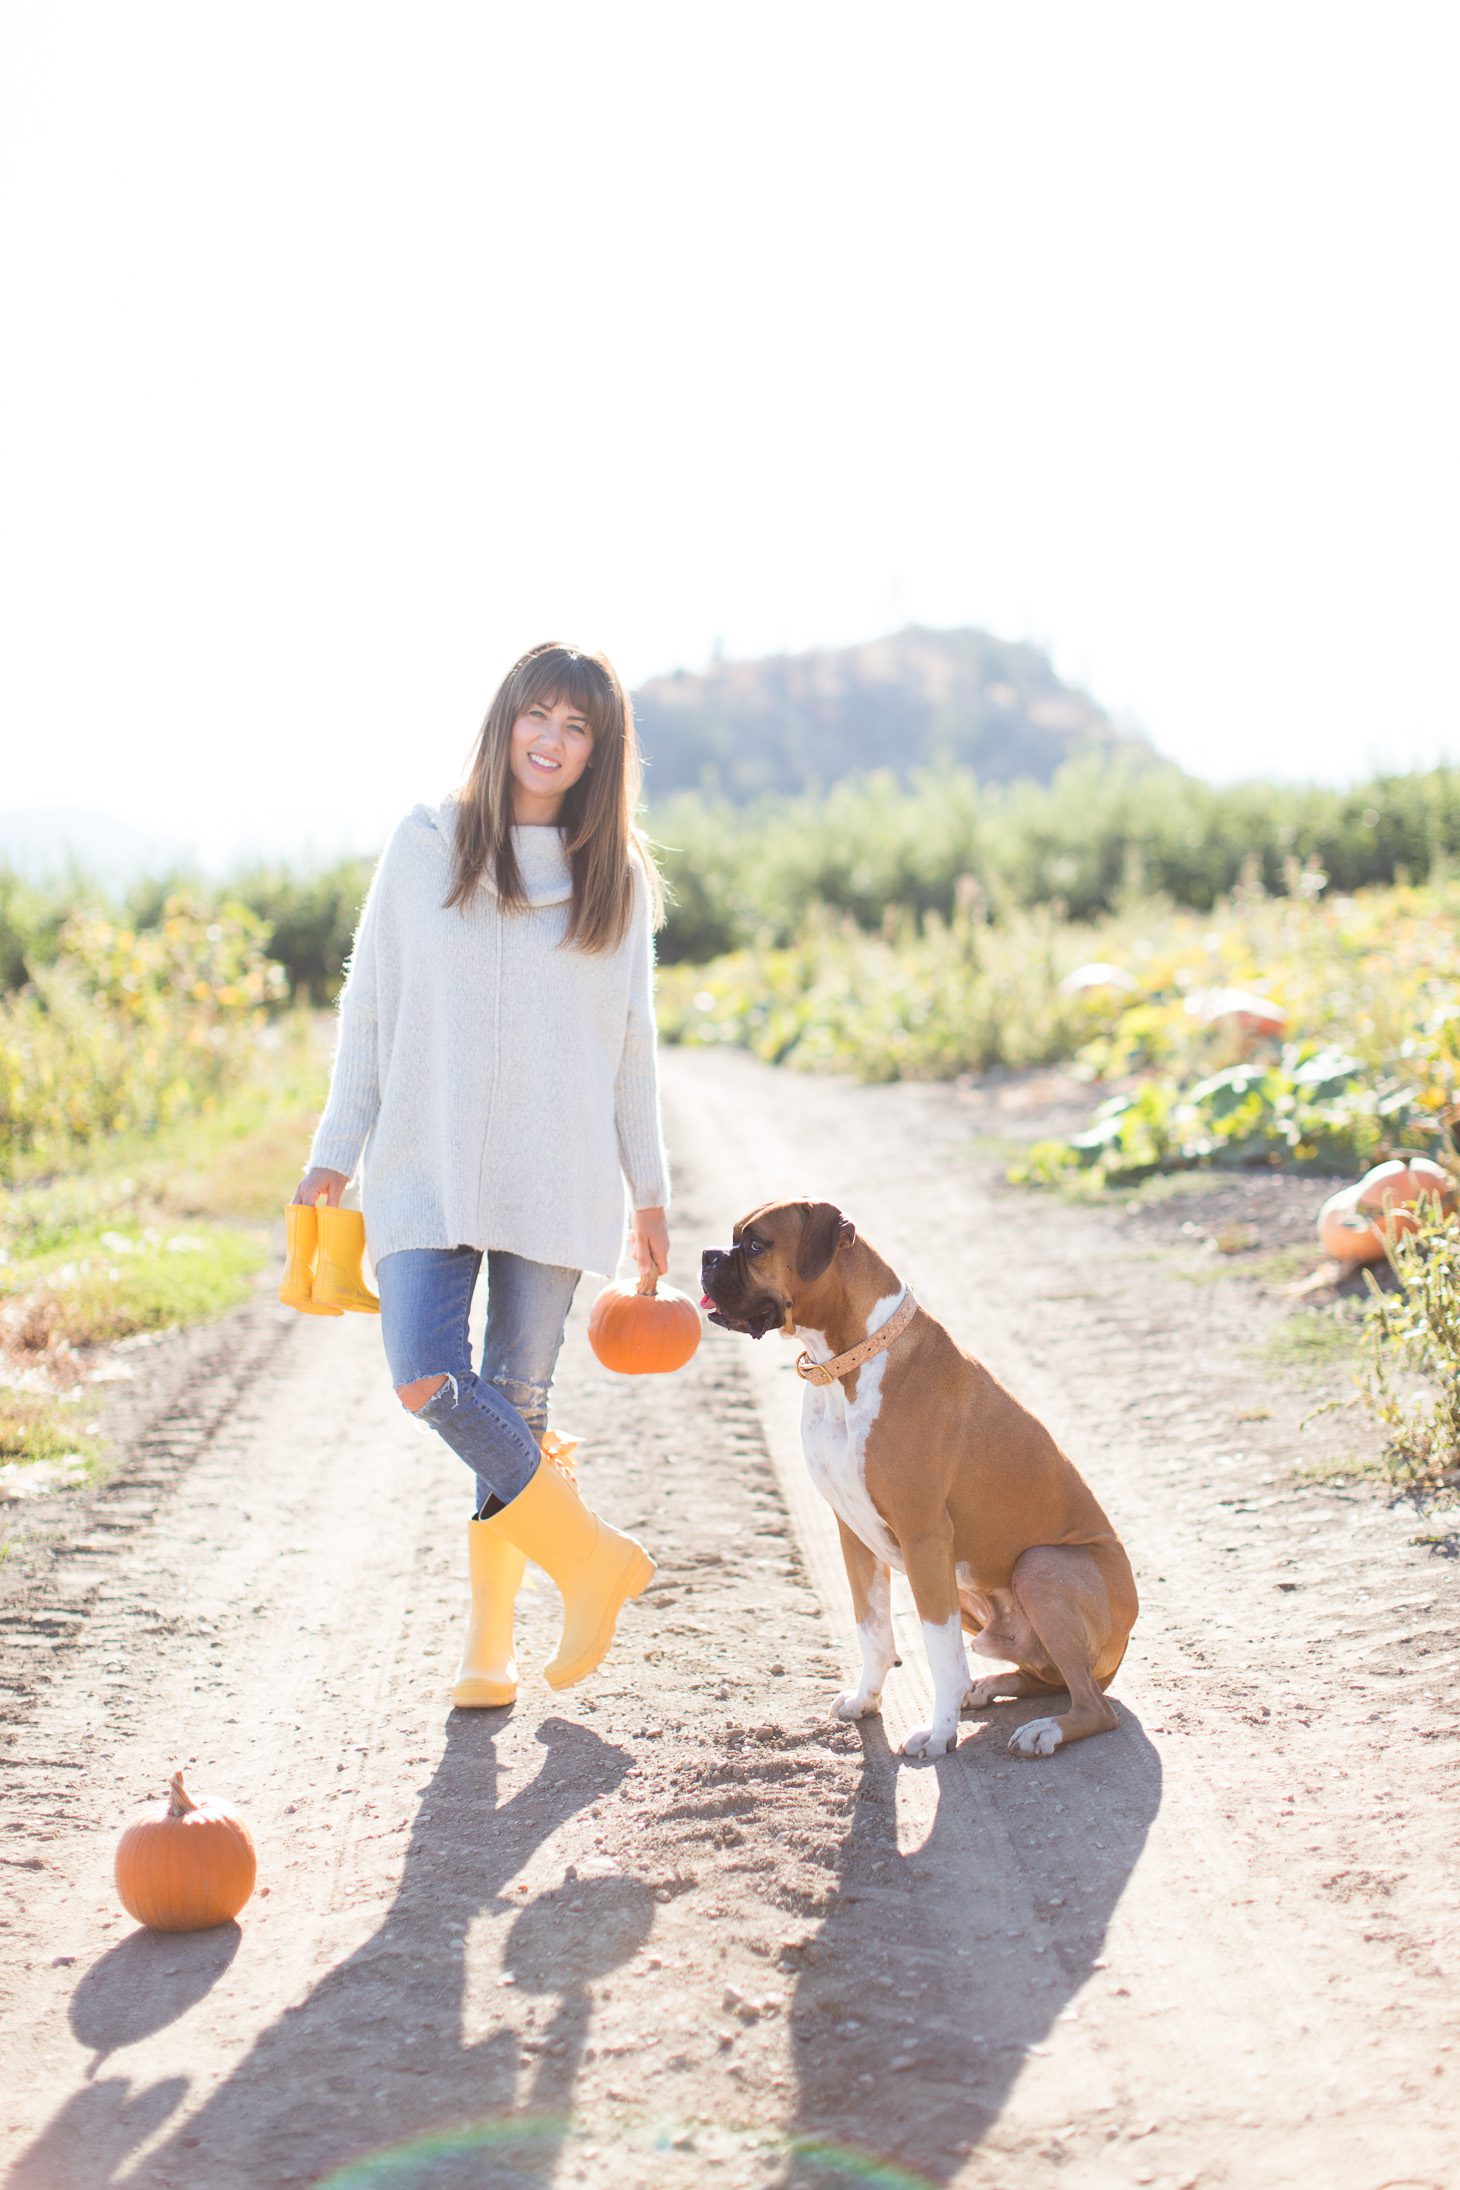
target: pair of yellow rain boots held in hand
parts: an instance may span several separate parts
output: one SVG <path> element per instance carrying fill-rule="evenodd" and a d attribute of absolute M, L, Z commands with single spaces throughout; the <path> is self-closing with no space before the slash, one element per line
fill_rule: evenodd
<path fill-rule="evenodd" d="M 529 1557 L 545 1571 L 563 1596 L 564 1618 L 559 1650 L 543 1671 L 550 1688 L 563 1689 L 588 1676 L 607 1654 L 623 1602 L 640 1595 L 654 1575 L 655 1564 L 637 1540 L 610 1527 L 581 1500 L 571 1461 L 577 1440 L 560 1438 L 550 1430 L 543 1435 L 540 1464 L 523 1492 L 488 1518 L 467 1524 L 472 1614 L 451 1700 L 459 1708 L 503 1707 L 515 1701 L 518 1677 L 513 1645 L 514 1604 Z"/>
<path fill-rule="evenodd" d="M 365 1285 L 362 1268 L 365 1245 L 364 1219 L 360 1211 L 333 1207 L 322 1201 L 317 1206 L 290 1203 L 286 1208 L 286 1267 L 279 1291 L 279 1300 L 303 1313 L 332 1316 L 348 1311 L 379 1314 L 379 1300 Z"/>

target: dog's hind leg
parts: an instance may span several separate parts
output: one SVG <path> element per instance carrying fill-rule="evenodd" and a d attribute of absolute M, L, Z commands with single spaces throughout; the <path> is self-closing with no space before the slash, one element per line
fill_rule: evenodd
<path fill-rule="evenodd" d="M 1007 1673 L 976 1678 L 966 1698 L 966 1708 L 983 1709 L 1000 1700 L 1022 1700 L 1033 1696 L 1061 1692 L 1058 1687 L 1025 1670 L 1013 1670 Z"/>
<path fill-rule="evenodd" d="M 1039 1639 L 1011 1588 L 999 1588 L 981 1592 L 973 1586 L 970 1570 L 965 1566 L 958 1568 L 959 1594 L 965 1625 L 972 1622 L 975 1638 L 971 1646 L 976 1655 L 1007 1661 L 1007 1670 L 975 1678 L 966 1700 L 966 1708 L 983 1709 L 1000 1699 L 1017 1700 L 1039 1694 L 1058 1693 L 1063 1685 L 1058 1673 L 1045 1663 Z"/>
<path fill-rule="evenodd" d="M 1109 1591 L 1099 1562 L 1087 1547 L 1036 1546 L 1022 1554 L 1013 1570 L 1013 1589 L 1048 1659 L 1069 1692 L 1070 1710 L 1062 1715 L 1032 1720 L 1015 1730 L 1007 1746 L 1014 1755 L 1045 1757 L 1061 1746 L 1115 1728 L 1118 1719 L 1096 1679 L 1096 1668 L 1108 1654 L 1116 1624 Z"/>
<path fill-rule="evenodd" d="M 852 1595 L 862 1662 L 859 1681 L 836 1697 L 833 1708 L 836 1715 L 851 1721 L 876 1714 L 880 1707 L 881 1692 L 888 1670 L 897 1662 L 890 1610 L 890 1569 L 838 1518 L 838 1526 Z"/>

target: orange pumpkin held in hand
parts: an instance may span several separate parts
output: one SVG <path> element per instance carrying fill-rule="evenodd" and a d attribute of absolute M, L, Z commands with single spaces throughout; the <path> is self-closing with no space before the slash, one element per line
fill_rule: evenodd
<path fill-rule="evenodd" d="M 679 1369 L 690 1359 L 699 1344 L 702 1328 L 698 1309 L 689 1298 L 667 1284 L 660 1291 L 658 1275 L 651 1272 L 637 1281 L 612 1282 L 598 1295 L 590 1315 L 588 1334 L 593 1351 L 603 1366 L 622 1374 L 668 1373 Z"/>
<path fill-rule="evenodd" d="M 256 1855 L 247 1826 L 229 1810 L 208 1802 L 194 1803 L 187 1794 L 179 1771 L 170 1780 L 170 1800 L 162 1814 L 134 1824 L 124 1831 L 116 1852 L 115 1873 L 117 1891 L 125 1910 L 144 1926 L 159 1931 L 187 1931 L 215 1927 L 234 1918 L 252 1893 L 256 1877 Z"/>

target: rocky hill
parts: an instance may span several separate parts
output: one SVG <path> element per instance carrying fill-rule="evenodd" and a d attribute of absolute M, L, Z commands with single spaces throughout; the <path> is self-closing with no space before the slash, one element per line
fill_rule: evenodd
<path fill-rule="evenodd" d="M 987 784 L 1022 778 L 1048 781 L 1066 759 L 1093 748 L 1154 762 L 1159 758 L 1145 741 L 1120 733 L 1095 701 L 1059 680 L 1045 654 L 1034 646 L 1000 640 L 974 628 L 939 631 L 914 626 L 870 643 L 744 662 L 718 662 L 702 673 L 681 671 L 649 680 L 634 693 L 635 712 L 648 765 L 648 795 L 653 802 L 682 789 L 718 794 L 739 802 L 766 793 L 814 791 L 846 776 L 887 768 L 904 781 L 921 766 L 948 761 L 968 767 Z"/>

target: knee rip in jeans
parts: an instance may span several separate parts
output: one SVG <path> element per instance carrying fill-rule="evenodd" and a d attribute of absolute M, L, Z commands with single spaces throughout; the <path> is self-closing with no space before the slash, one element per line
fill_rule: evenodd
<path fill-rule="evenodd" d="M 458 1402 L 459 1392 L 456 1378 L 448 1373 L 443 1372 L 394 1387 L 407 1411 L 421 1413 L 435 1395 L 449 1384 L 453 1406 Z"/>

